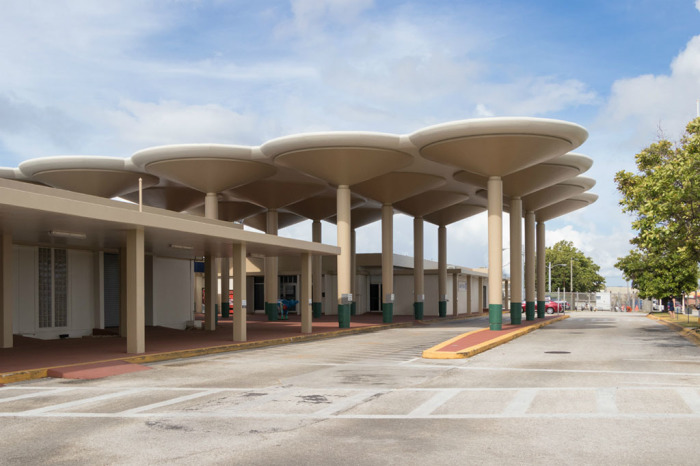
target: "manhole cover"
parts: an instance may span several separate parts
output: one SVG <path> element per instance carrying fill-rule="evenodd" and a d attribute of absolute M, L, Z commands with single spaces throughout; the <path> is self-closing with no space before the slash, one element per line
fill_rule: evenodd
<path fill-rule="evenodd" d="M 546 351 L 545 354 L 569 354 L 572 352 L 566 351 Z"/>

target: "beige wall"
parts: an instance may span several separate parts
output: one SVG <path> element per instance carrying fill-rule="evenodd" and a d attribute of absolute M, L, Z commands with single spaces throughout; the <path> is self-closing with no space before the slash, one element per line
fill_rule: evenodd
<path fill-rule="evenodd" d="M 194 275 L 192 262 L 188 260 L 154 257 L 153 262 L 153 325 L 179 329 L 184 329 L 187 321 L 193 319 L 191 304 L 194 299 L 193 283 Z"/>

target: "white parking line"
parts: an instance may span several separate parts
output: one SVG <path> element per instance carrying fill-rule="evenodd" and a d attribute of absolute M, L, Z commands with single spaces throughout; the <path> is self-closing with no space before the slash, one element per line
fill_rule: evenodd
<path fill-rule="evenodd" d="M 24 411 L 18 414 L 30 416 L 47 412 L 70 408 L 93 402 L 97 402 L 129 395 L 143 391 L 140 389 L 133 389 L 105 394 L 88 398 L 81 399 L 63 403 L 56 404 L 30 410 Z"/>
<path fill-rule="evenodd" d="M 161 407 L 175 404 L 186 401 L 221 392 L 226 389 L 209 389 L 200 392 L 182 396 L 163 401 L 142 406 L 123 411 L 117 414 L 128 415 L 156 409 Z"/>
<path fill-rule="evenodd" d="M 414 417 L 423 417 L 430 416 L 433 412 L 462 391 L 459 389 L 443 389 L 435 394 L 435 395 L 409 413 L 409 416 Z"/>

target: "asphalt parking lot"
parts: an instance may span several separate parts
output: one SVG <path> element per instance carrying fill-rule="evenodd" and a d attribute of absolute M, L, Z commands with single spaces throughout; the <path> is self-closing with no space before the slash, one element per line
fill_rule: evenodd
<path fill-rule="evenodd" d="M 422 360 L 421 351 L 459 334 L 484 326 L 486 318 L 391 330 L 332 339 L 151 364 L 151 370 L 95 380 L 45 379 L 0 387 L 0 464 L 156 464 L 427 464 L 465 463 L 470 464 L 698 464 L 695 445 L 700 424 L 700 349 L 670 329 L 639 314 L 575 312 L 570 319 L 553 324 L 472 358 L 455 360 Z"/>

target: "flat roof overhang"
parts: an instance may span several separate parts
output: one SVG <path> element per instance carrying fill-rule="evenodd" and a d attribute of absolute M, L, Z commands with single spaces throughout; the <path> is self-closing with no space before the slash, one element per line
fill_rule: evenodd
<path fill-rule="evenodd" d="M 309 253 L 323 255 L 338 255 L 340 251 L 338 247 L 244 230 L 239 226 L 226 222 L 171 212 L 161 209 L 144 206 L 141 213 L 137 205 L 48 187 L 38 186 L 11 180 L 0 179 L 0 227 L 4 232 L 13 234 L 13 243 L 95 250 L 114 250 L 124 246 L 127 231 L 139 228 L 145 229 L 145 251 L 158 256 L 191 259 L 209 254 L 222 255 L 231 252 L 232 243 L 245 243 L 248 253 L 254 254 L 282 256 Z M 51 231 L 66 233 L 60 237 L 50 234 Z"/>

